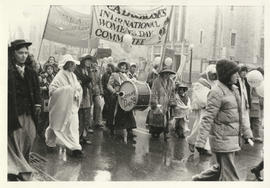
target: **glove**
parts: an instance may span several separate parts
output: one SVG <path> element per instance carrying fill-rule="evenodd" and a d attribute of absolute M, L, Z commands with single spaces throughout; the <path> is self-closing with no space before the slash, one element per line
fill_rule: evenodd
<path fill-rule="evenodd" d="M 254 144 L 254 138 L 244 138 L 245 144 L 249 144 L 251 146 L 255 145 Z"/>

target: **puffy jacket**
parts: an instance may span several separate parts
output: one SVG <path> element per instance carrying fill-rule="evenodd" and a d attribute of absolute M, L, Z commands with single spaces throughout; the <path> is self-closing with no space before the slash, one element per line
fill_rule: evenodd
<path fill-rule="evenodd" d="M 208 98 L 207 105 L 205 111 L 205 113 L 202 118 L 199 134 L 197 138 L 196 145 L 199 147 L 204 148 L 207 139 L 209 136 L 211 149 L 214 152 L 232 152 L 240 150 L 240 138 L 242 134 L 245 139 L 252 138 L 252 133 L 249 127 L 243 124 L 242 118 L 241 107 L 241 102 L 239 92 L 236 86 L 233 86 L 233 90 L 231 90 L 226 86 L 222 83 L 218 81 L 216 85 L 212 89 L 209 93 Z"/>

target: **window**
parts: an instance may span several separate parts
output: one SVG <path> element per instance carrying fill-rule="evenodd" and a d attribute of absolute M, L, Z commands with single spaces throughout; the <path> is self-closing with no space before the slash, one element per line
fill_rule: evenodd
<path fill-rule="evenodd" d="M 202 44 L 203 40 L 203 32 L 204 31 L 200 30 L 200 44 Z"/>
<path fill-rule="evenodd" d="M 236 43 L 236 33 L 231 33 L 231 46 L 234 47 Z"/>

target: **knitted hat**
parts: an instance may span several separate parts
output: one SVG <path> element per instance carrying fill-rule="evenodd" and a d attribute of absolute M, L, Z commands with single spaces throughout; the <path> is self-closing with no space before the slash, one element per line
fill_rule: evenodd
<path fill-rule="evenodd" d="M 216 67 L 218 78 L 219 81 L 226 85 L 230 84 L 231 76 L 234 74 L 239 71 L 239 67 L 235 62 L 228 60 L 224 59 L 217 61 Z"/>

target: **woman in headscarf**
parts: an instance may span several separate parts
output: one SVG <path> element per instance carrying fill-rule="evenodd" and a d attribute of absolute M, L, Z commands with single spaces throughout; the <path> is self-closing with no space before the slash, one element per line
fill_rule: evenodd
<path fill-rule="evenodd" d="M 111 128 L 111 133 L 114 129 L 115 130 L 117 135 L 115 135 L 123 141 L 127 139 L 129 141 L 136 142 L 133 139 L 135 136 L 132 131 L 132 129 L 136 128 L 136 123 L 133 111 L 124 111 L 119 105 L 117 99 L 117 95 L 120 90 L 120 87 L 123 82 L 127 80 L 131 80 L 128 77 L 127 73 L 129 66 L 128 62 L 123 61 L 118 64 L 119 71 L 112 74 L 109 79 L 108 84 L 107 86 L 109 91 L 113 94 L 112 97 L 116 102 L 116 105 L 114 113 L 112 117 L 111 118 L 113 126 Z M 127 131 L 127 137 L 124 135 L 126 135 L 124 131 L 122 131 L 126 129 Z"/>
<path fill-rule="evenodd" d="M 46 143 L 48 147 L 55 147 L 58 145 L 65 147 L 72 151 L 73 156 L 78 157 L 82 157 L 82 148 L 79 141 L 79 127 L 78 112 L 82 98 L 82 89 L 80 84 L 77 79 L 76 75 L 73 73 L 76 67 L 75 65 L 80 63 L 73 59 L 71 55 L 66 54 L 63 59 L 59 66 L 62 68 L 55 77 L 49 87 L 49 93 L 50 97 L 49 104 L 49 112 L 50 122 L 49 126 L 46 131 L 45 135 L 46 139 Z"/>
<path fill-rule="evenodd" d="M 194 152 L 195 144 L 198 133 L 200 128 L 201 120 L 203 114 L 205 110 L 207 102 L 207 96 L 209 92 L 214 85 L 217 78 L 216 71 L 216 65 L 212 65 L 207 66 L 206 70 L 201 76 L 197 82 L 193 84 L 192 95 L 192 100 L 191 104 L 192 112 L 193 110 L 195 116 L 195 120 L 192 129 L 191 134 L 187 137 L 187 141 L 189 145 L 190 152 Z M 199 153 L 202 155 L 207 154 L 205 155 L 210 155 L 210 149 L 209 140 L 208 138 L 206 143 L 205 148 L 198 148 Z"/>
<path fill-rule="evenodd" d="M 216 67 L 218 78 L 217 83 L 212 88 L 208 95 L 206 108 L 202 118 L 198 136 L 197 135 L 196 145 L 201 148 L 204 148 L 208 138 L 210 139 L 211 151 L 215 154 L 217 163 L 216 165 L 198 175 L 192 177 L 192 181 L 239 181 L 239 178 L 235 164 L 234 165 L 235 152 L 241 150 L 240 145 L 241 135 L 243 135 L 244 139 L 253 146 L 252 137 L 252 133 L 250 128 L 244 125 L 245 121 L 243 121 L 240 95 L 236 86 L 234 85 L 237 81 L 239 68 L 236 63 L 228 60 L 218 60 Z"/>
<path fill-rule="evenodd" d="M 29 53 L 28 48 L 32 43 L 21 39 L 13 41 L 8 49 L 8 181 L 20 181 L 31 180 L 32 176 L 33 170 L 29 165 L 29 157 L 36 135 L 36 127 L 39 114 L 41 110 L 41 104 L 39 83 L 38 76 L 31 66 L 31 62 L 27 62 L 27 58 Z"/>

